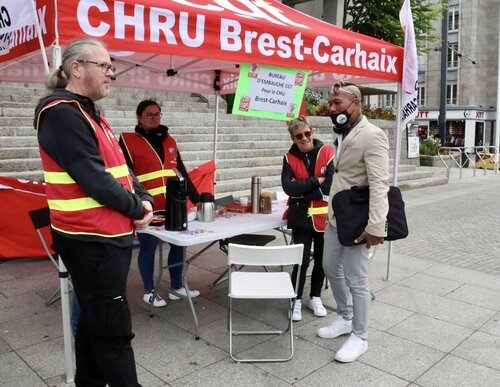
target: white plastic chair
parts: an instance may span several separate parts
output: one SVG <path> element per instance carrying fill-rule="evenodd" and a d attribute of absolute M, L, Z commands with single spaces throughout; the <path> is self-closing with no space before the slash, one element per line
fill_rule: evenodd
<path fill-rule="evenodd" d="M 292 312 L 296 295 L 295 289 L 298 283 L 298 276 L 294 287 L 289 273 L 282 271 L 262 271 L 262 266 L 270 267 L 274 266 L 299 265 L 299 270 L 302 262 L 303 244 L 279 246 L 253 246 L 234 244 L 228 244 L 229 290 L 228 324 L 229 328 L 230 352 L 231 358 L 237 362 L 282 362 L 291 359 L 293 355 L 293 331 Z M 287 328 L 280 330 L 265 330 L 257 331 L 233 329 L 233 299 L 289 299 L 288 314 L 283 316 L 288 320 Z M 280 358 L 238 358 L 233 352 L 233 335 L 282 335 L 288 332 L 290 336 L 290 353 L 288 357 Z M 231 266 L 240 266 L 245 265 L 245 271 L 233 271 Z M 258 266 L 261 271 L 246 271 Z"/>

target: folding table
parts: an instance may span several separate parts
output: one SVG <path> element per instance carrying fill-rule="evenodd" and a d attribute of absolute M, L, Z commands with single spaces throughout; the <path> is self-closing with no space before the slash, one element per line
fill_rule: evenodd
<path fill-rule="evenodd" d="M 278 229 L 286 226 L 286 220 L 282 219 L 285 203 L 282 201 L 273 202 L 272 214 L 234 213 L 228 212 L 226 215 L 219 217 L 213 222 L 203 222 L 193 221 L 188 223 L 188 229 L 184 231 L 166 231 L 163 226 L 151 226 L 144 230 L 138 230 L 138 232 L 145 233 L 155 236 L 160 240 L 159 252 L 160 268 L 156 285 L 159 285 L 162 277 L 162 270 L 168 266 L 163 267 L 163 259 L 162 242 L 167 242 L 183 247 L 183 264 L 182 278 L 183 286 L 188 290 L 187 279 L 187 274 L 190 264 L 221 239 L 229 238 L 241 234 L 259 232 L 272 229 Z M 198 321 L 189 290 L 186 298 L 192 313 L 195 327 L 195 339 L 199 340 L 198 327 Z M 203 243 L 209 243 L 188 259 L 186 256 L 186 247 Z"/>

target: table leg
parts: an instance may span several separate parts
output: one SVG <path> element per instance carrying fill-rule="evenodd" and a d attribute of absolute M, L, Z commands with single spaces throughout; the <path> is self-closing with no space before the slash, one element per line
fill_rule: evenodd
<path fill-rule="evenodd" d="M 187 271 L 189 264 L 186 259 L 186 247 L 183 247 L 182 252 L 183 250 L 183 262 L 186 262 L 185 263 L 182 268 L 182 284 L 186 291 L 186 297 L 190 307 L 194 322 L 195 326 L 195 340 L 199 340 L 199 325 L 196 312 L 193 303 L 188 285 L 187 276 Z"/>
<path fill-rule="evenodd" d="M 173 292 L 176 295 L 187 299 L 193 318 L 195 326 L 195 339 L 199 341 L 199 325 L 196 312 L 194 306 L 190 293 L 188 285 L 187 276 L 188 269 L 190 264 L 218 241 L 213 241 L 206 246 L 187 260 L 186 255 L 186 247 L 182 247 L 183 255 L 182 263 L 175 264 L 175 266 L 182 264 L 182 284 L 186 291 L 186 296 Z M 154 292 L 156 292 L 160 287 L 164 268 L 170 265 L 163 267 L 163 243 L 160 239 L 159 244 L 159 267 Z M 154 310 L 153 304 L 150 304 L 150 317 L 154 316 L 153 310 Z"/>
<path fill-rule="evenodd" d="M 159 239 L 158 252 L 159 260 L 158 258 L 159 265 L 158 272 L 153 292 L 153 302 L 154 302 L 156 295 L 156 294 L 158 290 L 161 285 L 161 282 L 163 274 L 163 241 Z M 153 303 L 150 303 L 149 308 L 150 318 L 154 317 L 154 308 Z"/>
<path fill-rule="evenodd" d="M 182 280 L 183 286 L 186 290 L 186 297 L 188 301 L 192 314 L 195 326 L 195 339 L 199 341 L 199 326 L 196 312 L 193 304 L 188 285 L 187 276 L 188 269 L 190 264 L 213 245 L 219 241 L 213 241 L 206 246 L 190 258 L 186 260 L 186 247 L 183 247 L 183 262 L 186 262 L 183 266 L 182 275 Z"/>

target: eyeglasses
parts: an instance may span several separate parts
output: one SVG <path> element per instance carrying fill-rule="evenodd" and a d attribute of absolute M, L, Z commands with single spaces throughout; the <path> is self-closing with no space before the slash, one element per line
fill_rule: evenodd
<path fill-rule="evenodd" d="M 296 134 L 294 137 L 297 140 L 301 140 L 305 137 L 304 136 L 307 138 L 310 138 L 312 134 L 312 131 L 307 131 L 305 132 Z"/>
<path fill-rule="evenodd" d="M 147 113 L 146 112 L 145 117 L 150 119 L 155 118 L 159 118 L 163 115 L 162 114 L 161 112 L 157 112 L 153 113 Z"/>
<path fill-rule="evenodd" d="M 115 71 L 116 73 L 116 68 L 111 64 L 104 62 L 99 62 L 87 60 L 77 60 L 77 62 L 82 63 L 88 63 L 96 65 L 99 67 L 100 67 L 102 73 L 105 74 L 110 70 L 114 73 Z"/>
<path fill-rule="evenodd" d="M 346 86 L 356 86 L 355 84 L 348 82 L 345 81 L 338 83 L 333 86 L 333 92 L 336 93 L 342 92 L 347 93 L 352 95 L 356 98 L 358 98 L 358 95 L 355 93 L 349 90 L 345 89 Z"/>

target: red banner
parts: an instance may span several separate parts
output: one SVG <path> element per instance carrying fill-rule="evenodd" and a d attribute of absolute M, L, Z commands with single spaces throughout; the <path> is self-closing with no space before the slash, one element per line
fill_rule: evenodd
<path fill-rule="evenodd" d="M 29 216 L 29 211 L 47 207 L 47 202 L 44 183 L 22 180 L 0 176 L 0 258 L 40 257 L 47 256 Z M 214 161 L 210 161 L 189 171 L 189 176 L 199 192 L 207 192 L 214 193 L 214 183 L 215 165 Z M 48 245 L 52 244 L 51 230 L 47 227 L 41 231 Z M 192 203 L 188 201 L 188 209 L 193 207 Z"/>
<path fill-rule="evenodd" d="M 29 211 L 47 207 L 47 202 L 45 194 L 45 187 L 43 183 L 35 182 L 4 177 L 0 177 L 0 258 L 37 257 L 46 256 L 45 251 L 37 234 L 29 216 Z M 42 230 L 49 247 L 52 242 L 49 226 Z"/>

